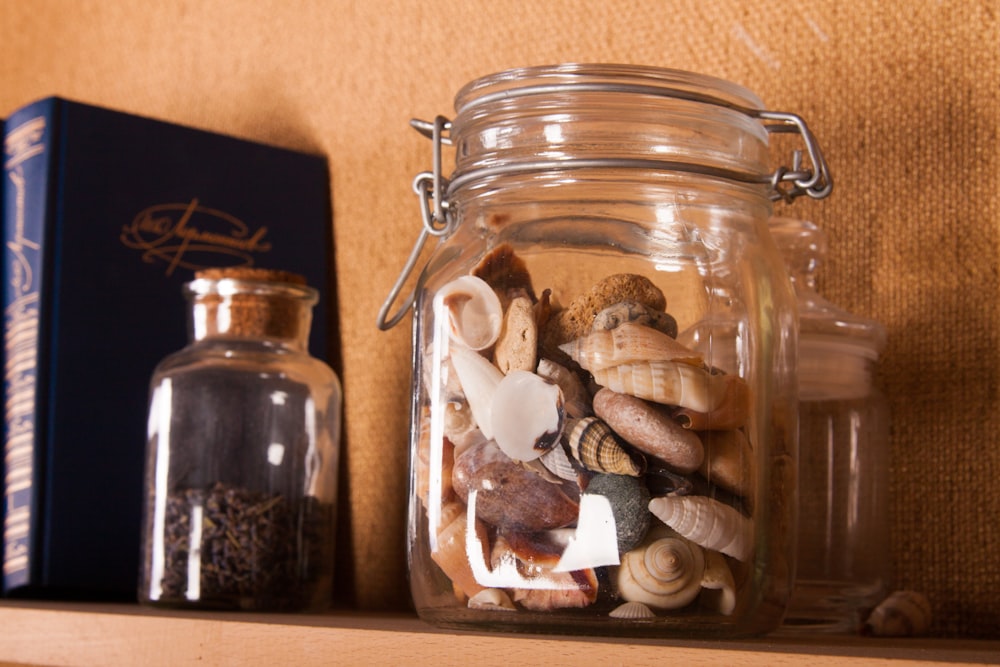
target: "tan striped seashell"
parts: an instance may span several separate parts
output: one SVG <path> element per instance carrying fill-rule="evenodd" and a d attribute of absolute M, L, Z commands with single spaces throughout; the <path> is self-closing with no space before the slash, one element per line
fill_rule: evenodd
<path fill-rule="evenodd" d="M 714 375 L 703 369 L 683 362 L 663 361 L 644 361 L 633 363 L 627 363 L 591 372 L 598 384 L 619 393 L 623 393 L 662 404 L 685 407 L 701 412 L 714 411 L 725 399 L 730 387 L 725 375 Z"/>
<path fill-rule="evenodd" d="M 662 526 L 653 530 L 639 546 L 623 555 L 617 574 L 616 582 L 619 595 L 626 601 L 642 603 L 657 609 L 677 609 L 685 606 L 694 600 L 701 591 L 705 567 L 705 552 L 701 547 L 671 530 Z"/>
<path fill-rule="evenodd" d="M 928 598 L 922 593 L 912 590 L 901 590 L 893 593 L 876 606 L 866 621 L 862 630 L 863 634 L 878 636 L 911 636 L 922 635 L 929 630 L 932 619 L 932 609 Z"/>
<path fill-rule="evenodd" d="M 753 549 L 752 522 L 734 508 L 706 496 L 665 496 L 651 499 L 648 509 L 662 521 L 683 536 L 705 548 L 720 552 L 742 561 L 747 561 Z"/>
<path fill-rule="evenodd" d="M 633 476 L 640 476 L 644 468 L 638 454 L 634 455 L 627 451 L 613 431 L 606 423 L 595 417 L 567 420 L 566 429 L 568 435 L 566 439 L 571 455 L 587 470 Z"/>
<path fill-rule="evenodd" d="M 594 372 L 625 363 L 631 363 L 643 361 L 674 361 L 699 366 L 703 363 L 700 355 L 661 331 L 645 325 L 633 322 L 627 322 L 609 330 L 597 330 L 558 347 L 585 369 Z"/>

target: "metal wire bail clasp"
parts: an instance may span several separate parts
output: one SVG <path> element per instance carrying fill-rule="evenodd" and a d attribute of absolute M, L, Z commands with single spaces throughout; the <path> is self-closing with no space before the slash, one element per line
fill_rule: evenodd
<path fill-rule="evenodd" d="M 433 147 L 433 171 L 419 173 L 414 179 L 412 187 L 420 199 L 422 229 L 400 274 L 378 314 L 377 325 L 380 330 L 388 330 L 400 322 L 414 303 L 419 285 L 415 286 L 397 312 L 389 319 L 388 312 L 412 273 L 428 238 L 432 236 L 439 237 L 447 235 L 451 230 L 451 224 L 447 216 L 447 203 L 444 196 L 447 186 L 447 180 L 442 173 L 442 144 L 450 144 L 450 138 L 445 134 L 450 130 L 451 124 L 447 118 L 438 115 L 433 123 L 416 119 L 411 120 L 411 126 L 419 132 L 432 139 Z"/>
<path fill-rule="evenodd" d="M 787 133 L 798 132 L 802 138 L 805 145 L 809 163 L 805 168 L 802 164 L 802 150 L 794 150 L 791 168 L 780 166 L 771 176 L 771 200 L 782 199 L 789 202 L 802 194 L 814 199 L 823 199 L 831 193 L 833 186 L 832 177 L 817 140 L 801 117 L 792 113 L 761 110 L 754 110 L 753 115 L 765 122 L 764 127 L 769 133 Z"/>

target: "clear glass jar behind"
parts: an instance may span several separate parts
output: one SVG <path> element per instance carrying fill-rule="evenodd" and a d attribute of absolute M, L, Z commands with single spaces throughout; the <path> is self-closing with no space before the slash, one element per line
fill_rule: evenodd
<path fill-rule="evenodd" d="M 766 226 L 772 208 L 764 175 L 768 149 L 766 129 L 742 110 L 761 106 L 751 93 L 726 82 L 681 72 L 620 66 L 559 66 L 507 72 L 473 82 L 459 92 L 450 133 L 457 163 L 447 189 L 448 232 L 420 279 L 416 301 L 409 558 L 413 599 L 421 617 L 445 627 L 665 636 L 744 636 L 769 631 L 778 625 L 792 584 L 796 410 L 794 353 L 796 338 L 792 291 Z"/>
<path fill-rule="evenodd" d="M 889 405 L 876 380 L 877 361 L 886 341 L 885 329 L 878 322 L 846 311 L 823 298 L 816 290 L 816 273 L 827 255 L 826 235 L 813 222 L 780 216 L 771 220 L 770 229 L 786 261 L 797 297 L 800 323 L 798 372 L 800 399 L 800 510 L 797 577 L 783 632 L 858 632 L 873 607 L 885 597 L 890 578 L 888 502 L 889 446 Z"/>
<path fill-rule="evenodd" d="M 331 368 L 308 353 L 307 342 L 317 292 L 294 273 L 240 268 L 202 271 L 184 288 L 189 304 L 189 345 L 161 361 L 151 377 L 147 457 L 147 494 L 140 601 L 165 606 L 267 610 L 321 610 L 331 603 L 335 510 L 342 396 L 340 382 Z"/>

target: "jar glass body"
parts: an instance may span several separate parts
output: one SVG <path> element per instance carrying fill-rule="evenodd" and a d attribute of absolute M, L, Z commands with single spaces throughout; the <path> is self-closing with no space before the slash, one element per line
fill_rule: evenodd
<path fill-rule="evenodd" d="M 329 366 L 308 354 L 306 346 L 315 291 L 301 286 L 252 281 L 198 279 L 188 284 L 190 344 L 162 360 L 151 377 L 147 453 L 147 496 L 144 516 L 143 567 L 139 594 L 140 602 L 173 607 L 294 611 L 320 611 L 331 603 L 335 513 L 342 395 L 338 378 Z"/>
<path fill-rule="evenodd" d="M 784 255 L 797 297 L 800 325 L 798 369 L 800 408 L 800 480 L 798 562 L 795 586 L 783 629 L 789 632 L 858 632 L 872 609 L 886 596 L 891 573 L 888 512 L 889 434 L 890 420 L 888 402 L 877 383 L 876 372 L 880 354 L 885 344 L 885 330 L 878 322 L 846 311 L 826 300 L 816 290 L 816 273 L 826 256 L 826 239 L 823 231 L 811 222 L 789 218 L 775 218 L 769 223 L 777 244 Z"/>
<path fill-rule="evenodd" d="M 457 157 L 447 208 L 451 228 L 421 277 L 415 306 L 409 562 L 413 600 L 422 618 L 446 627 L 663 636 L 739 636 L 763 633 L 779 625 L 791 584 L 793 557 L 796 393 L 794 381 L 795 321 L 790 284 L 766 227 L 771 208 L 766 187 L 681 169 L 661 169 L 619 158 L 657 158 L 758 171 L 768 150 L 766 132 L 740 112 L 663 95 L 571 90 L 507 98 L 503 91 L 552 82 L 633 82 L 707 88 L 715 95 L 735 94 L 729 83 L 661 70 L 598 67 L 585 70 L 542 69 L 507 73 L 475 82 L 459 93 L 451 135 Z"/>

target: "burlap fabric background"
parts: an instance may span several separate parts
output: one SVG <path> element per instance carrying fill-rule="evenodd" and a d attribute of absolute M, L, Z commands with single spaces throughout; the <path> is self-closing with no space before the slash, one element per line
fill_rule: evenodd
<path fill-rule="evenodd" d="M 820 282 L 826 295 L 846 308 L 881 320 L 890 332 L 881 372 L 893 409 L 891 494 L 893 585 L 926 591 L 935 607 L 934 635 L 1000 637 L 1000 406 L 998 400 L 1000 208 L 997 130 L 1000 123 L 1000 4 L 995 0 L 890 1 L 876 0 L 784 4 L 714 0 L 598 0 L 420 2 L 416 0 L 310 1 L 162 0 L 158 3 L 1 0 L 0 5 L 0 115 L 50 93 L 329 155 L 331 165 L 347 435 L 337 584 L 340 603 L 365 609 L 402 609 L 408 605 L 404 550 L 409 380 L 409 322 L 386 334 L 375 330 L 375 316 L 419 229 L 419 213 L 409 185 L 414 174 L 430 166 L 429 144 L 408 128 L 408 119 L 450 113 L 452 95 L 467 79 L 512 66 L 567 61 L 615 61 L 677 67 L 727 78 L 755 90 L 772 109 L 800 112 L 822 142 L 838 185 L 831 199 L 821 203 L 801 202 L 783 212 L 813 219 L 830 234 L 831 253 Z"/>

